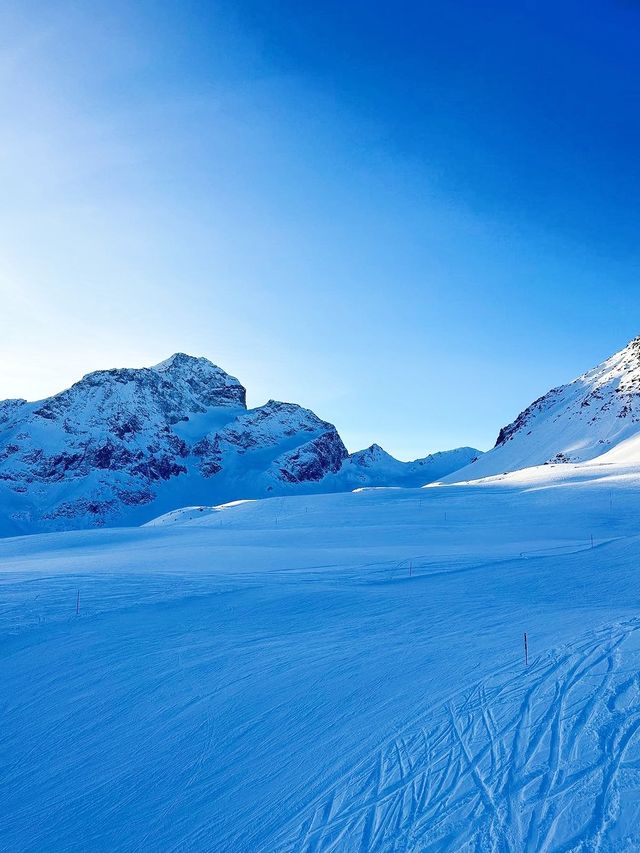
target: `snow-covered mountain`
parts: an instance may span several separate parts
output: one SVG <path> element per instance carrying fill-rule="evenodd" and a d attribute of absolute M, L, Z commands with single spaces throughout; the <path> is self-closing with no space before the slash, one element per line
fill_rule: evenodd
<path fill-rule="evenodd" d="M 496 475 L 534 466 L 585 462 L 640 464 L 640 337 L 633 340 L 622 350 L 568 384 L 553 389 L 530 405 L 511 423 L 500 430 L 495 447 L 472 464 L 447 477 L 448 481 L 460 481 Z"/>
<path fill-rule="evenodd" d="M 439 454 L 411 463 L 398 462 L 375 445 L 350 457 L 335 427 L 301 406 L 271 400 L 258 408 L 247 410 L 245 389 L 239 381 L 206 359 L 178 353 L 153 368 L 107 370 L 90 373 L 66 391 L 42 401 L 8 400 L 0 403 L 0 534 L 140 523 L 182 506 L 303 492 L 340 491 L 370 485 L 416 485 L 430 482 L 469 462 L 479 453 L 469 447 Z"/>
<path fill-rule="evenodd" d="M 335 477 L 344 483 L 345 487 L 351 488 L 385 486 L 391 485 L 412 488 L 432 482 L 468 464 L 482 455 L 479 450 L 469 447 L 463 447 L 437 453 L 409 462 L 402 462 L 393 457 L 376 443 L 365 449 L 352 454 L 344 460 L 339 473 Z"/>

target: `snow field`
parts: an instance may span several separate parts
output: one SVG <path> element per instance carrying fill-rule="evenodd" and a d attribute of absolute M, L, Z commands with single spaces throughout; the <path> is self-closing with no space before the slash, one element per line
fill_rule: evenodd
<path fill-rule="evenodd" d="M 153 527 L 31 536 L 0 542 L 0 802 L 0 848 L 4 851 L 82 851 L 525 850 L 638 850 L 639 672 L 640 539 L 637 528 L 640 476 L 608 468 L 607 472 L 546 482 L 534 473 L 476 485 L 283 498 L 252 502 Z M 524 668 L 521 636 L 528 631 L 531 666 Z"/>

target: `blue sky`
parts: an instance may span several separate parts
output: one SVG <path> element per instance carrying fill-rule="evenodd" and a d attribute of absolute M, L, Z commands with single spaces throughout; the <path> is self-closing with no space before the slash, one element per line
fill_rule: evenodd
<path fill-rule="evenodd" d="M 538 395 L 600 361 L 640 332 L 639 239 L 640 151 L 640 3 L 628 2 L 344 2 L 230 2 L 9 2 L 0 8 L 0 396 L 42 397 L 61 389 L 93 368 L 152 364 L 178 350 L 206 356 L 242 379 L 255 406 L 270 397 L 300 402 L 336 424 L 351 450 L 377 441 L 402 459 L 461 444 L 490 447 L 499 429 Z"/>

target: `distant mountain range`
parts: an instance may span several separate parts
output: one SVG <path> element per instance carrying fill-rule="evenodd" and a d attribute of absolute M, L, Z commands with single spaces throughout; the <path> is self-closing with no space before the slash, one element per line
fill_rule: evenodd
<path fill-rule="evenodd" d="M 527 407 L 513 422 L 500 430 L 495 447 L 472 464 L 447 477 L 448 482 L 472 480 L 541 465 L 559 465 L 589 461 L 599 464 L 640 464 L 640 337 L 634 339 L 622 350 L 568 384 L 554 388 Z"/>
<path fill-rule="evenodd" d="M 477 458 L 481 452 L 472 448 L 453 449 L 404 464 L 376 445 L 350 455 L 335 427 L 301 406 L 272 400 L 255 409 L 246 409 L 246 390 L 239 381 L 206 359 L 178 353 L 152 368 L 104 370 L 89 374 L 67 390 L 34 404 L 21 399 L 0 401 L 0 535 L 111 525 L 137 525 L 169 511 L 194 504 L 210 505 L 241 499 L 300 493 L 344 491 L 367 486 L 418 486 L 437 480 Z"/>

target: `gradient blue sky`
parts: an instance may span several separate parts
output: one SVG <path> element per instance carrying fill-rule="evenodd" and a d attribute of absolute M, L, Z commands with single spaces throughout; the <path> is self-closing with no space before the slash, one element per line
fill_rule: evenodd
<path fill-rule="evenodd" d="M 50 395 L 94 368 L 153 364 L 177 350 L 205 355 L 244 381 L 252 405 L 271 397 L 300 402 L 336 424 L 351 450 L 377 441 L 402 459 L 461 444 L 490 447 L 500 426 L 541 393 L 592 366 L 640 333 L 640 50 L 640 2 L 561 2 L 427 2 L 224 0 L 220 2 L 4 2 L 0 6 L 0 397 Z"/>

